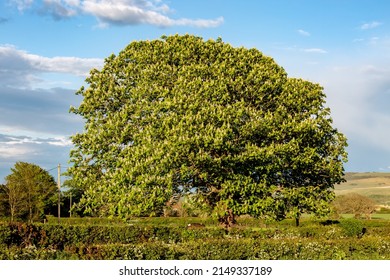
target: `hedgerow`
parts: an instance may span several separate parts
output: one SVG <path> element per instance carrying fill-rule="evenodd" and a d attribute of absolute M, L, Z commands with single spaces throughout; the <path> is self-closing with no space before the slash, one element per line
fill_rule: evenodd
<path fill-rule="evenodd" d="M 133 260 L 186 259 L 190 260 L 203 259 L 263 259 L 272 260 L 289 259 L 293 260 L 350 259 L 390 259 L 390 241 L 386 224 L 379 221 L 359 221 L 346 219 L 341 220 L 339 224 L 323 225 L 314 222 L 300 227 L 289 227 L 284 224 L 269 225 L 261 228 L 238 226 L 229 230 L 213 226 L 207 226 L 202 228 L 192 229 L 185 227 L 183 222 L 179 225 L 147 224 L 128 225 L 124 224 L 117 225 L 83 224 L 40 224 L 6 223 L 0 224 L 0 259 L 73 259 L 86 260 L 90 259 L 103 260 L 127 259 Z M 365 234 L 361 234 L 362 227 L 367 227 Z"/>
<path fill-rule="evenodd" d="M 298 241 L 293 239 L 287 239 L 277 240 L 273 239 L 257 240 L 245 238 L 236 240 L 230 239 L 211 239 L 200 242 L 192 241 L 174 244 L 169 244 L 159 241 L 134 244 L 119 244 L 67 246 L 62 250 L 50 248 L 39 248 L 32 246 L 22 248 L 15 246 L 8 247 L 4 245 L 0 246 L 0 259 L 43 259 L 68 259 L 91 260 L 197 260 L 254 260 L 258 259 L 267 260 L 371 260 L 390 259 L 390 238 L 369 237 L 364 240 L 358 239 L 320 240 L 302 239 Z"/>

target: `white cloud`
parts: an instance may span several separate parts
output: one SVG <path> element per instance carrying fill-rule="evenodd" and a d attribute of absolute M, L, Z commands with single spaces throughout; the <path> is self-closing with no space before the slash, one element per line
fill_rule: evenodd
<path fill-rule="evenodd" d="M 308 49 L 303 49 L 304 52 L 311 53 L 325 54 L 328 53 L 326 50 L 319 48 L 306 48 Z"/>
<path fill-rule="evenodd" d="M 44 0 L 43 2 L 43 6 L 40 11 L 40 13 L 47 14 L 51 15 L 55 20 L 60 20 L 65 18 L 69 18 L 74 16 L 77 15 L 77 10 L 74 8 L 79 5 L 79 1 L 66 1 L 62 2 L 61 0 Z"/>
<path fill-rule="evenodd" d="M 67 163 L 72 144 L 68 136 L 82 130 L 83 122 L 80 117 L 69 113 L 70 105 L 79 106 L 82 96 L 75 96 L 75 89 L 66 89 L 57 87 L 48 89 L 37 88 L 37 84 L 44 79 L 54 76 L 62 81 L 80 76 L 84 77 L 91 68 L 100 68 L 103 64 L 103 59 L 88 59 L 73 57 L 46 57 L 26 52 L 10 45 L 0 45 L 0 115 L 5 117 L 0 118 L 0 181 L 6 174 L 6 168 L 11 168 L 15 161 L 38 162 L 47 166 L 54 166 L 59 163 Z"/>
<path fill-rule="evenodd" d="M 42 79 L 41 74 L 46 73 L 58 73 L 74 75 L 81 77 L 85 77 L 92 68 L 101 68 L 105 60 L 97 58 L 60 57 L 47 57 L 31 54 L 25 51 L 17 49 L 15 46 L 7 45 L 0 45 L 0 81 L 3 86 L 25 88 L 40 82 Z"/>
<path fill-rule="evenodd" d="M 80 0 L 64 0 L 65 4 L 76 7 L 80 5 Z"/>
<path fill-rule="evenodd" d="M 4 177 L 9 174 L 11 167 L 18 161 L 30 162 L 39 164 L 43 168 L 47 169 L 55 167 L 60 163 L 66 165 L 69 159 L 69 153 L 71 148 L 71 144 L 67 137 L 61 136 L 47 137 L 49 138 L 39 137 L 37 138 L 29 136 L 8 135 L 0 134 L 0 183 L 4 182 Z M 57 155 L 54 158 L 53 155 Z"/>
<path fill-rule="evenodd" d="M 35 0 L 10 0 L 11 5 L 15 5 L 20 12 L 22 12 L 27 9 L 30 8 L 34 1 Z"/>
<path fill-rule="evenodd" d="M 104 60 L 97 58 L 89 58 L 67 57 L 53 57 L 51 58 L 28 53 L 28 52 L 22 50 L 18 50 L 16 47 L 8 45 L 0 46 L 0 63 L 8 61 L 12 61 L 12 63 L 9 67 L 15 69 L 23 67 L 24 69 L 35 70 L 45 72 L 50 72 L 67 73 L 76 75 L 83 76 L 87 75 L 89 71 L 93 68 L 100 68 L 103 64 Z"/>
<path fill-rule="evenodd" d="M 73 145 L 72 140 L 71 142 L 70 138 L 62 137 L 55 137 L 57 138 L 49 139 L 49 141 L 47 142 L 49 145 L 65 147 L 69 147 Z"/>
<path fill-rule="evenodd" d="M 198 19 L 194 20 L 188 19 L 183 19 L 173 20 L 171 23 L 171 25 L 185 26 L 191 26 L 203 28 L 216 27 L 220 25 L 224 22 L 224 18 L 223 17 L 219 17 L 219 18 L 212 20 Z"/>
<path fill-rule="evenodd" d="M 372 64 L 351 64 L 340 67 L 336 67 L 330 72 L 317 73 L 320 76 L 319 81 L 324 87 L 327 95 L 327 104 L 331 108 L 334 121 L 336 126 L 349 137 L 363 143 L 367 146 L 381 149 L 386 152 L 390 152 L 389 140 L 390 138 L 390 115 L 387 107 L 390 101 L 390 69 L 385 62 L 370 63 Z M 356 155 L 360 151 L 355 151 Z"/>
<path fill-rule="evenodd" d="M 44 0 L 42 5 L 39 9 L 39 14 L 52 16 L 56 20 L 66 19 L 81 14 L 88 14 L 97 18 L 100 22 L 99 26 L 106 26 L 111 24 L 116 25 L 130 25 L 147 24 L 161 27 L 180 26 L 190 26 L 204 28 L 216 27 L 222 24 L 224 20 L 222 16 L 214 19 L 194 19 L 182 18 L 174 19 L 166 14 L 173 13 L 168 5 L 159 0 L 69 0 Z M 20 11 L 30 7 L 33 0 L 13 0 Z"/>
<path fill-rule="evenodd" d="M 34 150 L 24 147 L 10 147 L 7 145 L 3 146 L 0 142 L 0 158 L 6 159 L 19 158 L 24 156 L 30 154 L 34 153 Z"/>
<path fill-rule="evenodd" d="M 307 37 L 311 35 L 310 33 L 304 30 L 300 29 L 296 31 L 300 34 L 300 35 L 305 36 Z"/>
<path fill-rule="evenodd" d="M 84 0 L 81 6 L 83 12 L 93 15 L 106 24 L 124 25 L 148 24 L 162 27 L 177 26 L 192 26 L 205 28 L 218 26 L 224 22 L 222 17 L 210 20 L 204 19 L 188 19 L 184 18 L 180 19 L 172 19 L 164 14 L 171 10 L 169 9 L 168 5 L 156 6 L 150 1 L 132 1 L 120 0 L 116 1 L 104 0 L 100 1 L 94 0 Z"/>
<path fill-rule="evenodd" d="M 9 138 L 8 136 L 9 141 L 5 142 L 3 142 L 7 145 L 14 145 L 30 143 L 33 144 L 42 144 L 43 142 L 33 138 L 28 137 L 24 137 L 20 138 L 10 136 Z"/>
<path fill-rule="evenodd" d="M 8 135 L 0 134 L 0 144 L 3 148 L 6 147 L 14 146 L 14 148 L 18 146 L 23 146 L 27 144 L 44 145 L 50 145 L 55 146 L 68 147 L 72 146 L 72 143 L 69 137 L 61 136 L 55 136 L 46 138 L 40 137 L 24 136 Z"/>
<path fill-rule="evenodd" d="M 374 22 L 366 23 L 360 26 L 360 29 L 363 30 L 373 29 L 382 25 L 383 23 L 376 21 L 372 21 Z"/>
<path fill-rule="evenodd" d="M 44 72 L 52 72 L 73 74 L 79 76 L 86 76 L 92 68 L 101 68 L 103 65 L 103 59 L 95 58 L 89 58 L 67 57 L 53 57 L 51 58 L 34 55 L 26 55 L 26 59 L 30 61 L 33 66 L 37 69 Z"/>

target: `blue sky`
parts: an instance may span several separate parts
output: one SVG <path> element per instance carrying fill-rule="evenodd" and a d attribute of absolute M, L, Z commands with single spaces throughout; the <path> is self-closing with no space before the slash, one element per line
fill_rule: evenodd
<path fill-rule="evenodd" d="M 72 147 L 69 136 L 83 130 L 83 120 L 68 113 L 70 105 L 77 106 L 81 100 L 73 93 L 83 85 L 89 69 L 102 67 L 105 58 L 112 53 L 116 54 L 133 40 L 159 39 L 162 35 L 181 34 L 195 34 L 205 39 L 221 37 L 226 42 L 235 46 L 254 47 L 271 57 L 286 70 L 290 77 L 300 77 L 322 85 L 327 96 L 327 105 L 331 109 L 334 125 L 348 137 L 349 162 L 345 166 L 346 171 L 390 171 L 390 111 L 388 107 L 390 96 L 390 1 L 382 0 L 277 0 L 273 1 L 253 0 L 242 1 L 224 0 L 35 0 L 2 0 L 0 7 L 0 184 L 16 161 L 25 161 L 37 164 L 46 169 L 51 169 L 59 163 L 66 168 L 69 158 L 69 152 Z"/>

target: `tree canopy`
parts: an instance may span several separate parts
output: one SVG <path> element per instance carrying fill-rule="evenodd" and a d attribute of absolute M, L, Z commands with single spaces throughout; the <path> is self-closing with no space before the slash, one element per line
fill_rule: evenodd
<path fill-rule="evenodd" d="M 11 170 L 13 172 L 6 177 L 6 184 L 0 186 L 0 201 L 3 205 L 3 210 L 6 210 L 6 215 L 11 217 L 11 221 L 17 218 L 27 219 L 30 223 L 35 219 L 39 219 L 51 205 L 57 192 L 56 183 L 53 177 L 45 170 L 34 164 L 25 162 L 17 162 Z"/>
<path fill-rule="evenodd" d="M 288 78 L 285 70 L 258 50 L 231 46 L 220 39 L 204 41 L 201 37 L 174 35 L 151 41 L 134 41 L 118 54 L 108 57 L 102 70 L 93 69 L 86 80 L 88 87 L 82 87 L 78 92 L 84 99 L 78 108 L 71 108 L 72 112 L 84 117 L 86 130 L 71 137 L 75 147 L 71 153 L 71 161 L 75 165 L 69 171 L 76 183 L 84 188 L 85 192 L 80 204 L 89 213 L 127 217 L 143 215 L 158 215 L 167 201 L 173 196 L 188 193 L 195 194 L 223 217 L 230 213 L 282 219 L 289 216 L 297 218 L 303 213 L 322 214 L 329 210 L 329 203 L 334 197 L 333 186 L 343 180 L 343 164 L 346 160 L 346 138 L 333 127 L 329 109 L 325 105 L 325 95 L 320 85 L 294 78 Z"/>

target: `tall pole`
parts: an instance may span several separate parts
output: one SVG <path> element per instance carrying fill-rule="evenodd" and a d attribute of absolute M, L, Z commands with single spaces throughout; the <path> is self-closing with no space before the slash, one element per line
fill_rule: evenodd
<path fill-rule="evenodd" d="M 60 178 L 61 174 L 61 167 L 59 163 L 58 165 L 58 181 L 57 179 L 58 187 L 58 223 L 60 223 L 60 200 L 61 192 L 60 194 L 61 180 Z"/>
<path fill-rule="evenodd" d="M 70 208 L 69 212 L 71 218 L 72 216 L 72 194 L 70 191 L 70 207 L 69 210 Z"/>

